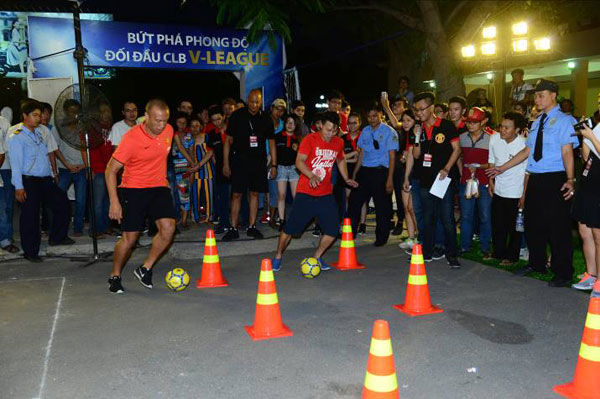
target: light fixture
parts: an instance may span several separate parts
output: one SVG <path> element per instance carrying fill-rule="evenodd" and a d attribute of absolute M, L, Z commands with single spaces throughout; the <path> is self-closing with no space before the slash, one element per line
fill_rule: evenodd
<path fill-rule="evenodd" d="M 536 51 L 548 51 L 551 49 L 551 45 L 550 38 L 546 37 L 542 38 L 541 38 L 534 41 L 534 44 Z"/>
<path fill-rule="evenodd" d="M 462 47 L 461 52 L 463 57 L 466 58 L 471 58 L 475 56 L 475 46 L 473 45 L 470 45 Z"/>
<path fill-rule="evenodd" d="M 434 82 L 433 80 L 429 82 L 430 89 L 431 88 L 435 88 L 436 86 L 435 80 Z"/>
<path fill-rule="evenodd" d="M 483 36 L 483 38 L 488 39 L 492 39 L 496 38 L 496 26 L 490 26 L 488 27 L 484 27 L 482 32 Z"/>
<path fill-rule="evenodd" d="M 517 39 L 513 40 L 513 50 L 515 53 L 519 53 L 526 52 L 528 49 L 528 40 L 524 38 L 525 39 Z"/>
<path fill-rule="evenodd" d="M 576 63 L 573 61 L 569 61 L 567 65 L 570 70 L 574 69 L 576 67 Z"/>
<path fill-rule="evenodd" d="M 320 95 L 320 99 L 323 100 L 325 99 L 325 96 L 324 95 Z"/>
<path fill-rule="evenodd" d="M 521 22 L 513 24 L 512 29 L 514 35 L 523 35 L 527 34 L 528 30 L 528 26 L 526 22 Z"/>
<path fill-rule="evenodd" d="M 494 74 L 492 73 L 488 73 L 487 72 L 486 77 L 488 80 L 489 81 L 491 82 L 493 80 Z"/>
<path fill-rule="evenodd" d="M 497 54 L 496 53 L 496 45 L 494 41 L 490 41 L 492 42 L 488 42 L 482 43 L 481 50 L 483 55 L 487 55 L 488 56 Z"/>

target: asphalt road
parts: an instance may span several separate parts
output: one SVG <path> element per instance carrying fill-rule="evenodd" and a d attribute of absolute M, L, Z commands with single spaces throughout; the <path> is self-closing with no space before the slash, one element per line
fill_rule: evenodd
<path fill-rule="evenodd" d="M 413 318 L 395 311 L 391 305 L 403 302 L 408 272 L 407 256 L 393 244 L 382 248 L 358 247 L 358 256 L 368 269 L 347 272 L 329 271 L 310 281 L 299 276 L 299 261 L 310 253 L 308 249 L 288 252 L 276 280 L 283 320 L 294 332 L 294 337 L 252 342 L 242 327 L 253 322 L 261 255 L 222 257 L 223 271 L 231 286 L 197 291 L 193 284 L 183 293 L 171 293 L 161 281 L 168 268 L 178 266 L 190 271 L 193 281 L 200 276 L 201 262 L 163 259 L 156 268 L 153 291 L 142 287 L 131 273 L 146 249 L 138 250 L 124 274 L 125 295 L 109 294 L 106 280 L 110 265 L 103 263 L 83 269 L 65 260 L 47 261 L 37 266 L 19 260 L 0 264 L 0 398 L 359 398 L 362 390 L 373 322 L 380 317 L 389 321 L 401 398 L 553 398 L 552 385 L 572 380 L 589 296 L 566 288 L 549 288 L 545 283 L 463 260 L 462 270 L 449 270 L 444 261 L 426 264 L 432 301 L 442 307 L 445 313 Z M 332 261 L 337 249 L 326 257 Z"/>

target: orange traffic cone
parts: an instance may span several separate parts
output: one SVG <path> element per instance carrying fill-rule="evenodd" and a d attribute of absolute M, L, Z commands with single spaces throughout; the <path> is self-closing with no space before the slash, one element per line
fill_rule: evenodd
<path fill-rule="evenodd" d="M 213 229 L 208 229 L 206 235 L 205 246 L 202 270 L 200 279 L 197 279 L 196 285 L 197 289 L 215 287 L 223 287 L 228 286 L 227 280 L 223 277 L 220 264 L 214 233 Z"/>
<path fill-rule="evenodd" d="M 567 398 L 600 399 L 600 281 L 596 281 L 590 301 L 581 343 L 578 360 L 576 365 L 574 378 L 572 382 L 554 387 L 555 392 Z"/>
<path fill-rule="evenodd" d="M 384 320 L 376 320 L 374 325 L 363 390 L 362 395 L 362 399 L 390 399 L 399 398 L 398 384 L 397 379 L 388 322 Z"/>
<path fill-rule="evenodd" d="M 275 338 L 292 336 L 293 332 L 285 325 L 282 322 L 272 267 L 271 259 L 262 259 L 255 313 L 254 325 L 250 326 L 244 326 L 247 332 L 254 341 Z"/>
<path fill-rule="evenodd" d="M 407 287 L 404 304 L 394 305 L 394 308 L 411 316 L 416 316 L 443 312 L 443 310 L 431 304 L 426 273 L 422 251 L 420 243 L 413 246 Z"/>
<path fill-rule="evenodd" d="M 342 229 L 342 235 L 339 252 L 338 262 L 332 263 L 332 266 L 341 271 L 356 269 L 362 269 L 366 266 L 357 262 L 356 254 L 350 218 L 345 218 Z"/>

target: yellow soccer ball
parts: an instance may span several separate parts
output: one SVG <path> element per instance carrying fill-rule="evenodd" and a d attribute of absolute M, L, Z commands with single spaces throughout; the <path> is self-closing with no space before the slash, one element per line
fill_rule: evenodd
<path fill-rule="evenodd" d="M 173 291 L 176 292 L 182 291 L 187 288 L 190 282 L 190 277 L 188 273 L 184 269 L 180 268 L 175 268 L 169 271 L 168 271 L 165 277 L 165 281 L 168 288 Z"/>
<path fill-rule="evenodd" d="M 301 264 L 301 272 L 302 276 L 309 279 L 313 279 L 319 275 L 321 270 L 319 261 L 313 257 L 302 259 Z"/>

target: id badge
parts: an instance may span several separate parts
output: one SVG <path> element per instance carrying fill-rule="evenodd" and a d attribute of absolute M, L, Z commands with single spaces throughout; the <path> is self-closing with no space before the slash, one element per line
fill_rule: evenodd
<path fill-rule="evenodd" d="M 252 136 L 249 136 L 249 144 L 251 148 L 257 148 L 258 146 L 258 137 L 254 135 L 250 135 Z"/>
<path fill-rule="evenodd" d="M 582 173 L 582 176 L 587 177 L 590 169 L 591 168 L 592 160 L 592 159 L 591 156 L 586 164 L 585 168 Z"/>
<path fill-rule="evenodd" d="M 425 153 L 423 159 L 423 167 L 431 167 L 432 163 L 432 155 L 427 153 Z"/>

